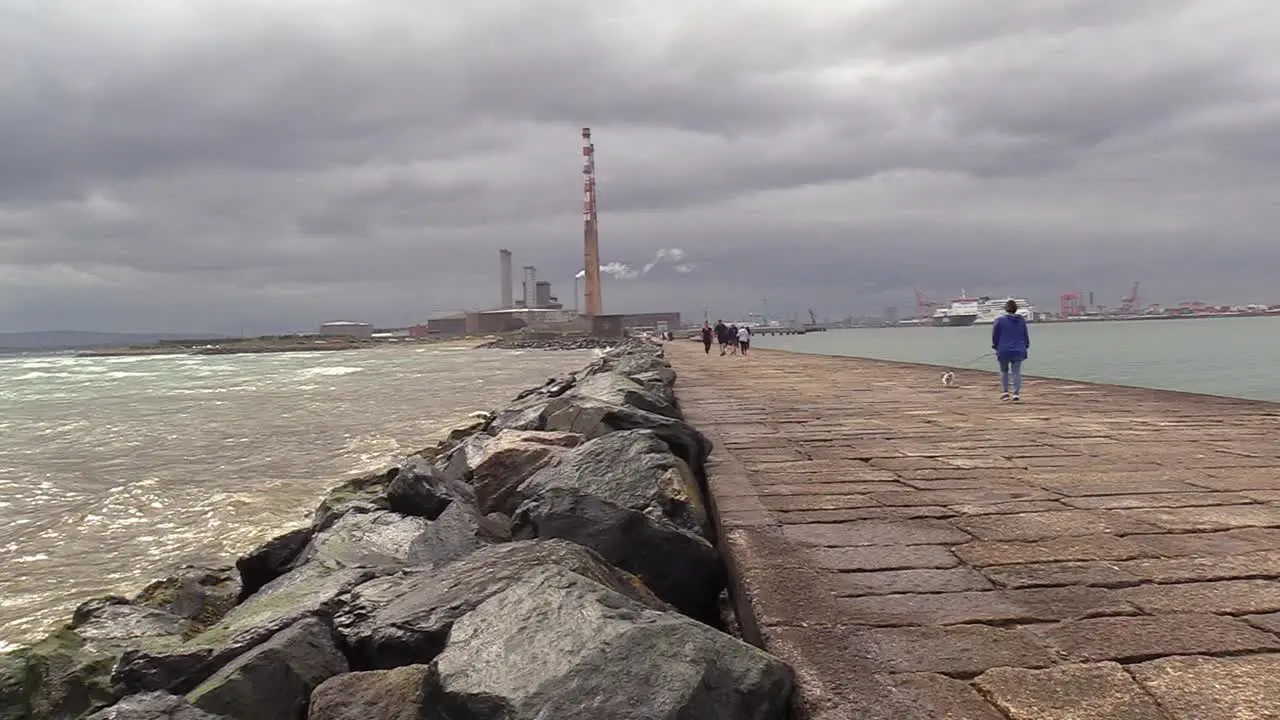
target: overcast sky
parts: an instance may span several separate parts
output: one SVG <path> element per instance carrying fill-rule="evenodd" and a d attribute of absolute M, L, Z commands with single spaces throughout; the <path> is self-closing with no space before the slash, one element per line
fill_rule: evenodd
<path fill-rule="evenodd" d="M 916 284 L 938 300 L 960 292 L 1016 293 L 1053 307 L 1064 290 L 1090 290 L 1110 305 L 1141 279 L 1143 301 L 1280 302 L 1280 62 L 1280 3 L 1270 0 L 693 0 L 0 0 L 0 330 L 69 329 L 248 332 L 303 328 L 336 318 L 400 325 L 442 311 L 495 305 L 499 298 L 497 249 L 510 247 L 517 267 L 531 263 L 570 307 L 581 258 L 581 126 L 592 127 L 597 147 L 602 260 L 632 269 L 605 280 L 606 312 L 675 310 L 729 316 L 762 309 L 833 317 L 895 305 L 907 312 Z"/>

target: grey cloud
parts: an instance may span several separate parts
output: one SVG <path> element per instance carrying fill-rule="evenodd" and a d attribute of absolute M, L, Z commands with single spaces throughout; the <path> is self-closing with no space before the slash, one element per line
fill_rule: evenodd
<path fill-rule="evenodd" d="M 914 284 L 941 296 L 965 288 L 1024 294 L 1050 305 L 1063 290 L 1085 286 L 1125 288 L 1134 277 L 1167 299 L 1255 300 L 1270 287 L 1260 269 L 1280 259 L 1269 229 L 1280 219 L 1274 34 L 1280 10 L 1261 0 L 928 0 L 913 4 L 804 2 L 735 8 L 704 0 L 593 4 L 577 2 L 343 3 L 302 0 L 231 7 L 211 0 L 81 3 L 0 1 L 0 286 L 0 329 L 67 328 L 234 331 L 239 324 L 303 328 L 331 315 L 393 323 L 497 301 L 495 248 L 509 246 L 567 299 L 581 258 L 579 127 L 596 130 L 604 259 L 642 269 L 661 248 L 684 248 L 692 273 L 665 266 L 635 278 L 605 281 L 608 309 L 755 309 L 766 296 L 771 310 L 838 315 L 883 304 L 909 305 Z"/>

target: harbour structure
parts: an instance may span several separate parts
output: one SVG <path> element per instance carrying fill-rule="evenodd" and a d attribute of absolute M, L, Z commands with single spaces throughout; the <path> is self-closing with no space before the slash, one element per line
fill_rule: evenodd
<path fill-rule="evenodd" d="M 500 281 L 501 285 L 500 296 L 500 308 L 507 309 L 514 307 L 512 285 L 513 285 L 512 264 L 512 252 L 508 249 L 503 248 L 499 250 L 500 264 Z"/>
<path fill-rule="evenodd" d="M 590 128 L 584 126 L 582 130 L 583 176 L 583 220 L 584 234 L 583 269 L 585 276 L 583 299 L 585 314 L 593 317 L 603 314 L 601 287 L 596 184 L 594 152 Z"/>
<path fill-rule="evenodd" d="M 373 327 L 371 323 L 351 321 L 331 321 L 322 323 L 319 327 L 319 336 L 329 337 L 371 338 L 373 334 Z"/>

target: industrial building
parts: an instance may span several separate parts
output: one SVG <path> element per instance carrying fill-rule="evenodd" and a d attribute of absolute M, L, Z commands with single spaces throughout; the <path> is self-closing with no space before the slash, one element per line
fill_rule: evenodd
<path fill-rule="evenodd" d="M 373 327 L 370 323 L 347 321 L 334 321 L 322 323 L 319 328 L 319 335 L 326 337 L 341 337 L 370 339 L 373 335 Z"/>

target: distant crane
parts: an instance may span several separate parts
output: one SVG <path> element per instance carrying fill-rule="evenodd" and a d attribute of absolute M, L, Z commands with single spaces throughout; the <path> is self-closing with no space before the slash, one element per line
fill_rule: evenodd
<path fill-rule="evenodd" d="M 811 307 L 808 312 L 810 319 L 810 324 L 815 326 L 819 324 L 818 323 L 814 310 Z"/>
<path fill-rule="evenodd" d="M 1137 312 L 1139 309 L 1139 281 L 1134 281 L 1130 294 L 1120 299 L 1120 312 L 1127 313 Z"/>
<path fill-rule="evenodd" d="M 934 301 L 928 300 L 917 286 L 914 290 L 916 302 L 916 317 L 923 319 L 932 315 L 932 310 L 941 304 Z"/>

